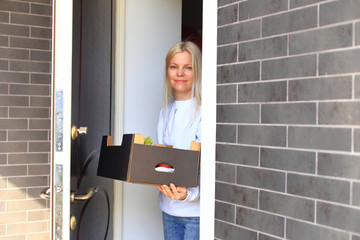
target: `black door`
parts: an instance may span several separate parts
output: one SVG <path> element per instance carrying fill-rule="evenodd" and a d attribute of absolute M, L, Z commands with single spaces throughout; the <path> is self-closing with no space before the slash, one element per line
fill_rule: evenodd
<path fill-rule="evenodd" d="M 77 197 L 87 193 L 91 189 L 95 192 L 86 200 L 75 200 L 71 207 L 71 215 L 76 218 L 77 225 L 75 229 L 71 231 L 71 239 L 89 240 L 112 239 L 112 219 L 113 195 L 113 181 L 96 175 L 102 135 L 111 135 L 111 100 L 112 70 L 112 0 L 74 0 L 73 37 L 73 62 L 72 91 L 72 125 L 78 127 L 87 127 L 87 133 L 72 140 L 71 177 L 71 189 Z"/>

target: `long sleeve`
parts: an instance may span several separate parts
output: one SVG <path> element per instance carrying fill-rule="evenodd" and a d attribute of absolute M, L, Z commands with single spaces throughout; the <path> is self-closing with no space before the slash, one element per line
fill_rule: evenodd
<path fill-rule="evenodd" d="M 201 108 L 196 115 L 196 99 L 190 99 L 192 100 L 175 102 L 170 106 L 164 119 L 162 110 L 159 115 L 159 119 L 157 129 L 157 133 L 158 143 L 169 145 L 173 145 L 174 148 L 184 149 L 189 150 L 192 141 L 201 142 Z M 188 188 L 188 195 L 186 199 L 182 200 L 171 200 L 160 192 L 159 197 L 159 205 L 162 211 L 174 216 L 185 217 L 192 217 L 200 215 L 200 185 L 194 188 Z"/>

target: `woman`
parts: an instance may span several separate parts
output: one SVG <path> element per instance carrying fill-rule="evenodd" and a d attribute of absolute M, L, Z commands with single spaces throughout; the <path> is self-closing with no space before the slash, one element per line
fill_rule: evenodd
<path fill-rule="evenodd" d="M 174 148 L 189 149 L 192 141 L 201 142 L 201 52 L 195 44 L 190 42 L 180 42 L 172 47 L 169 51 L 166 57 L 165 76 L 163 98 L 163 107 L 160 113 L 157 131 L 158 142 L 167 145 L 173 145 Z M 157 186 L 160 191 L 159 198 L 159 206 L 163 213 L 163 223 L 165 240 L 181 240 L 185 239 L 189 240 L 199 239 L 200 193 L 199 187 L 191 188 L 170 184 L 170 186 L 164 185 Z"/>

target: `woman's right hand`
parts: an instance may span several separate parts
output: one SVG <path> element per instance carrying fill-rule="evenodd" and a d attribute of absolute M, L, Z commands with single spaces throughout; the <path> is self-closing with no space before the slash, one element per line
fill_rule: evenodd
<path fill-rule="evenodd" d="M 167 185 L 157 185 L 157 188 L 166 196 L 173 200 L 182 200 L 186 199 L 188 194 L 187 189 L 186 187 L 177 187 L 173 184 L 171 182 L 170 187 Z"/>

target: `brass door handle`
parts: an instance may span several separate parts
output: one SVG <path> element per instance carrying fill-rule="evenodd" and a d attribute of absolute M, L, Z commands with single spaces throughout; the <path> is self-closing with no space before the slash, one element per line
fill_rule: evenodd
<path fill-rule="evenodd" d="M 83 135 L 87 134 L 87 127 L 80 127 L 78 128 L 74 125 L 73 124 L 71 131 L 71 136 L 72 140 L 75 140 L 78 136 L 79 135 Z"/>
<path fill-rule="evenodd" d="M 50 187 L 48 188 L 44 188 L 40 193 L 40 197 L 43 199 L 47 200 L 51 200 L 51 189 Z M 62 188 L 57 186 L 55 188 L 58 193 L 62 191 Z"/>
<path fill-rule="evenodd" d="M 96 188 L 92 188 L 90 189 L 89 189 L 87 193 L 82 195 L 78 194 L 75 194 L 75 192 L 71 192 L 70 197 L 70 202 L 73 203 L 76 201 L 74 200 L 79 200 L 84 201 L 90 199 L 94 194 L 96 190 Z"/>
<path fill-rule="evenodd" d="M 50 186 L 49 188 L 45 188 L 40 192 L 40 196 L 42 199 L 49 200 L 51 199 L 50 190 L 51 192 Z"/>

